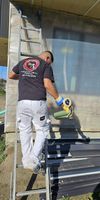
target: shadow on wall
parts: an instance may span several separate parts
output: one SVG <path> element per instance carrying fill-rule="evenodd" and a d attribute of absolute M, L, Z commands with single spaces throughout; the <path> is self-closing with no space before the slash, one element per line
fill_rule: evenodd
<path fill-rule="evenodd" d="M 81 126 L 80 121 L 78 117 L 74 112 L 73 114 L 73 118 L 71 119 L 69 119 L 65 117 L 66 118 L 62 118 L 59 120 L 59 124 L 56 124 L 56 123 L 52 121 L 51 130 L 51 137 L 54 138 L 55 138 L 53 131 L 53 127 L 58 127 L 60 133 L 60 137 L 70 137 L 76 139 L 78 138 L 78 133 L 82 138 L 86 138 L 86 137 L 81 130 Z M 53 103 L 51 102 L 50 102 L 48 107 L 49 113 L 49 115 L 54 116 L 54 113 L 57 112 L 62 111 L 62 108 L 60 107 L 55 107 Z M 70 135 L 65 133 L 69 133 L 70 131 Z M 75 105 L 74 106 L 75 108 Z"/>
<path fill-rule="evenodd" d="M 62 139 L 68 139 L 68 141 L 70 142 L 66 143 L 63 142 L 59 145 L 54 145 L 53 144 L 52 149 L 49 149 L 49 153 L 51 152 L 55 155 L 59 154 L 63 159 L 67 158 L 71 156 L 70 152 L 71 150 L 71 145 L 77 144 L 76 143 L 80 135 L 83 140 L 83 144 L 84 142 L 89 143 L 90 141 L 90 139 L 86 137 L 82 131 L 81 132 L 81 127 L 80 122 L 78 117 L 74 114 L 73 117 L 73 119 L 69 119 L 65 118 L 61 119 L 59 124 L 52 124 L 51 127 L 51 138 L 55 138 L 56 133 L 57 132 L 53 131 L 53 127 L 55 127 L 59 129 L 59 138 Z M 58 179 L 54 179 L 52 185 L 51 189 L 52 193 L 52 198 L 53 200 L 57 200 L 58 199 L 59 189 L 60 191 L 59 184 L 59 177 Z M 54 166 L 50 169 L 53 176 L 55 176 L 55 172 L 56 173 L 56 177 L 58 177 L 61 166 L 62 161 L 60 161 L 61 159 L 59 158 L 59 163 Z M 50 109 L 52 116 L 55 111 L 55 109 L 51 103 L 51 108 L 50 106 L 49 111 Z M 57 112 L 60 108 L 57 108 L 56 111 Z M 58 146 L 59 146 L 59 150 L 58 147 Z"/>
<path fill-rule="evenodd" d="M 100 183 L 99 183 L 94 190 L 92 196 L 93 200 L 100 200 Z"/>

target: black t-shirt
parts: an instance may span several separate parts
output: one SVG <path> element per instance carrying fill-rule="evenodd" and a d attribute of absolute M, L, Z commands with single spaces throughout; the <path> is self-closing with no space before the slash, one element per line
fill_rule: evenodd
<path fill-rule="evenodd" d="M 19 74 L 19 86 L 18 84 L 19 90 L 19 96 L 18 100 L 20 101 L 21 100 L 46 100 L 46 90 L 44 86 L 43 79 L 46 78 L 50 79 L 53 83 L 54 81 L 54 79 L 52 67 L 45 62 L 45 61 L 40 58 L 36 56 L 33 56 L 33 57 L 25 59 L 19 62 L 17 65 L 13 67 L 13 71 L 17 74 Z"/>

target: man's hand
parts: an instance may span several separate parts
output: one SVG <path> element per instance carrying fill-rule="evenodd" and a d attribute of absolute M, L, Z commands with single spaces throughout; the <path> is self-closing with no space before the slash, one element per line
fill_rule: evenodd
<path fill-rule="evenodd" d="M 73 112 L 73 107 L 71 99 L 68 98 L 64 99 L 64 98 L 59 96 L 56 100 L 57 105 L 62 107 L 65 112 L 66 110 L 66 113 L 68 117 L 68 118 L 72 118 Z"/>
<path fill-rule="evenodd" d="M 62 106 L 63 110 L 67 112 L 66 113 L 68 117 L 68 118 L 72 118 L 73 112 L 73 107 L 71 99 L 67 98 L 65 99 L 64 100 Z"/>
<path fill-rule="evenodd" d="M 16 72 L 11 71 L 9 74 L 9 79 L 11 79 L 18 80 L 19 78 L 19 74 L 14 73 Z"/>

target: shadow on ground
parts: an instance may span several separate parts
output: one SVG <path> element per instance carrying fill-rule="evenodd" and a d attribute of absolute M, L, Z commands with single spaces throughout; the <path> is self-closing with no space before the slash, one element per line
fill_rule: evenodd
<path fill-rule="evenodd" d="M 93 200 L 100 200 L 100 183 L 99 183 L 94 190 L 92 196 Z"/>

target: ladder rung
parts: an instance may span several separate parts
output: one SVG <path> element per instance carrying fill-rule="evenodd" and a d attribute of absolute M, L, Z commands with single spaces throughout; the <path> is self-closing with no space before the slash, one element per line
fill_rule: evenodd
<path fill-rule="evenodd" d="M 21 39 L 22 42 L 27 42 L 34 43 L 41 44 L 41 43 L 37 41 L 29 40 Z"/>
<path fill-rule="evenodd" d="M 21 27 L 21 29 L 26 30 L 35 31 L 38 32 L 42 32 L 38 29 L 36 29 L 28 27 Z"/>
<path fill-rule="evenodd" d="M 19 54 L 22 56 L 26 56 L 31 57 L 35 54 L 30 54 L 22 52 Z"/>
<path fill-rule="evenodd" d="M 21 162 L 20 164 L 16 164 L 16 168 L 23 168 L 23 166 Z"/>
<path fill-rule="evenodd" d="M 18 163 L 20 164 L 16 164 L 16 168 L 23 168 L 23 167 L 22 163 Z M 44 164 L 46 162 L 43 160 L 41 160 L 41 164 Z"/>
<path fill-rule="evenodd" d="M 28 17 L 24 15 L 21 15 L 21 18 L 23 18 L 27 19 Z"/>
<path fill-rule="evenodd" d="M 46 189 L 44 188 L 45 189 L 41 188 L 40 189 L 36 189 L 28 191 L 20 192 L 16 193 L 16 195 L 17 197 L 30 195 L 35 194 L 42 193 L 46 193 Z"/>

